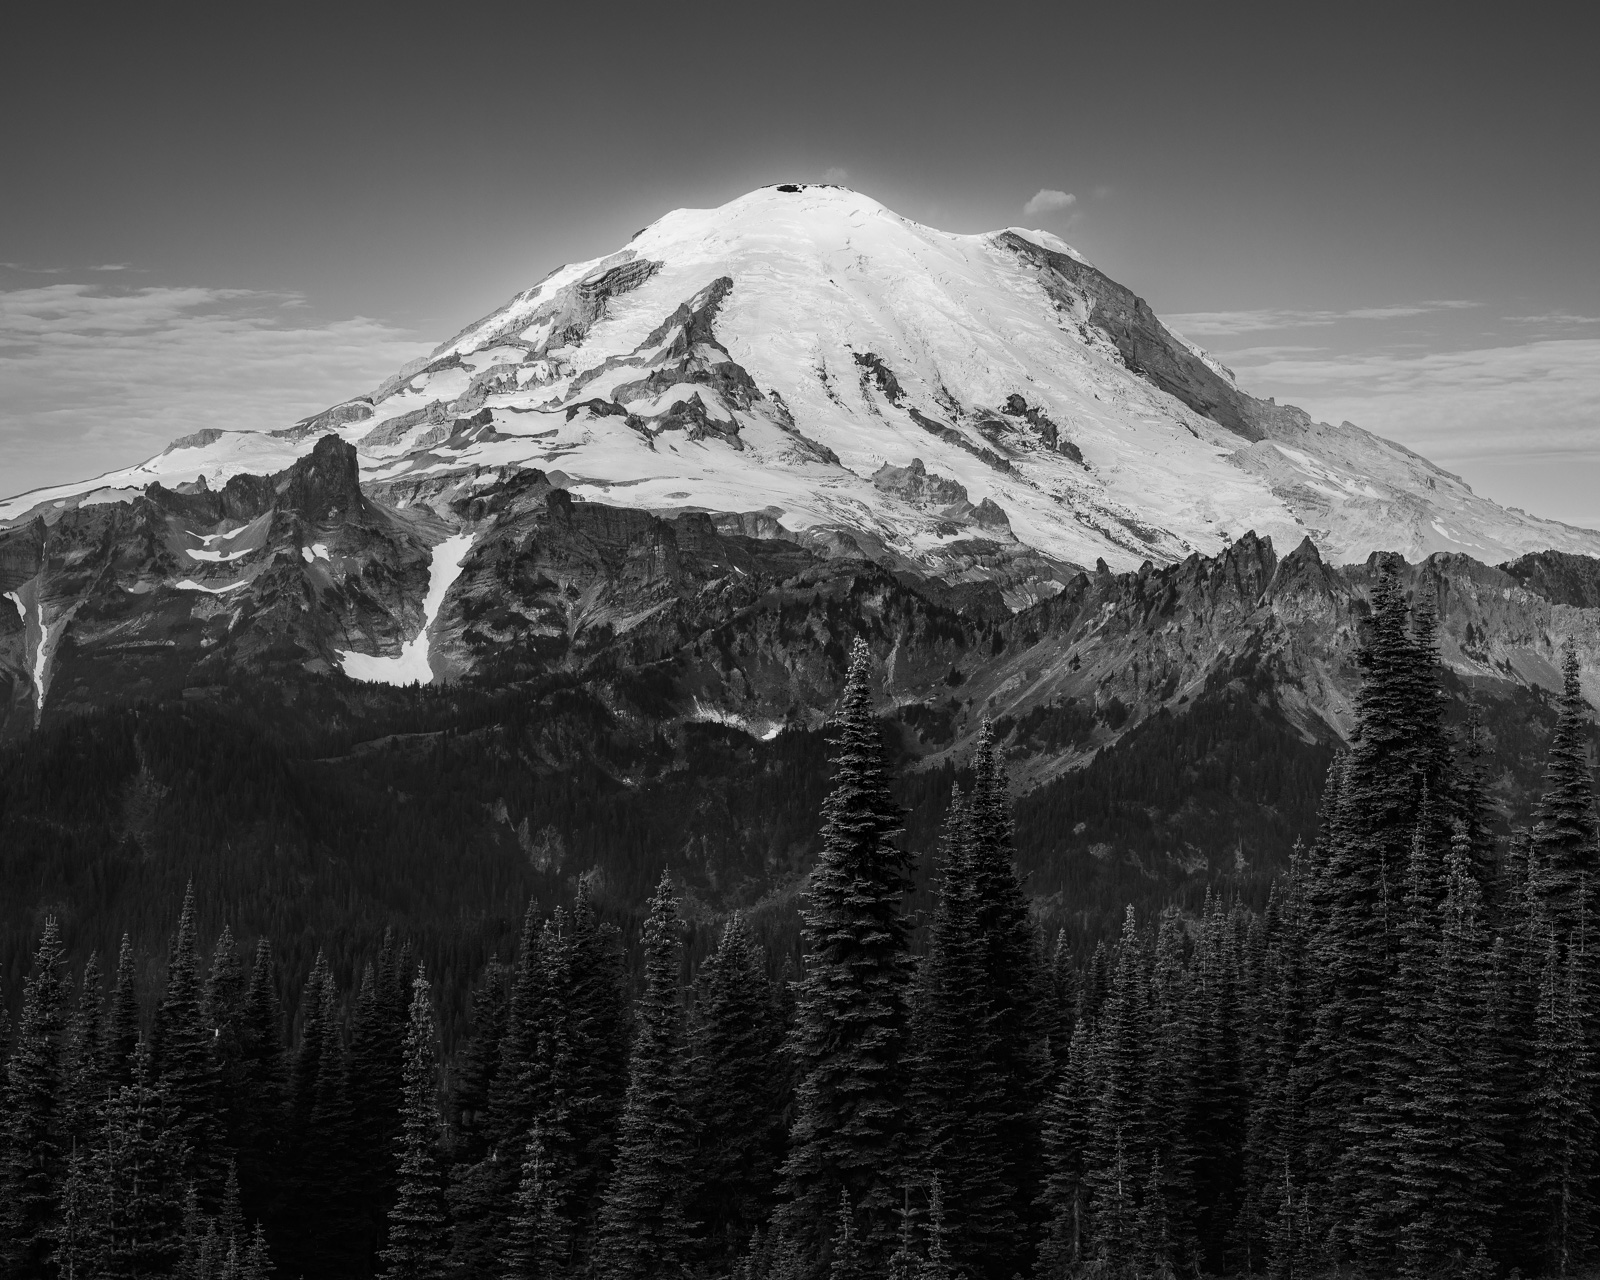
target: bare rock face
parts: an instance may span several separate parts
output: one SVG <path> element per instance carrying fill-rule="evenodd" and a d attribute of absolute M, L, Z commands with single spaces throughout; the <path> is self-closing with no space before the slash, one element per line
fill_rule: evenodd
<path fill-rule="evenodd" d="M 425 679 L 490 691 L 558 682 L 599 696 L 625 737 L 710 718 L 762 737 L 787 724 L 818 725 L 837 696 L 849 643 L 864 635 L 880 657 L 887 705 L 932 709 L 902 722 L 906 751 L 930 763 L 963 755 L 982 717 L 995 721 L 1021 786 L 1036 786 L 1084 764 L 1158 715 L 1177 716 L 1232 689 L 1258 703 L 1308 742 L 1337 742 L 1351 729 L 1358 637 L 1384 556 L 1353 566 L 1329 565 L 1309 538 L 1281 557 L 1268 539 L 1245 533 L 1218 555 L 1091 575 L 1046 562 L 1011 535 L 1004 510 L 916 460 L 873 475 L 884 498 L 942 512 L 955 532 L 915 564 L 862 536 L 795 534 L 772 511 L 655 513 L 578 498 L 548 473 L 530 467 L 403 477 L 362 487 L 356 449 L 331 435 L 288 470 L 180 492 L 154 484 L 134 501 L 82 506 L 0 532 L 1 736 L 25 735 L 40 723 L 131 700 L 219 697 L 319 705 L 323 714 L 359 715 L 383 690 L 346 674 L 349 654 L 396 658 L 426 637 Z M 1549 553 L 1492 567 L 1463 556 L 1435 556 L 1415 565 L 1390 557 L 1406 589 L 1438 601 L 1441 655 L 1458 680 L 1488 705 L 1556 686 L 1560 645 L 1576 644 L 1589 690 L 1600 701 L 1600 563 Z M 437 561 L 452 538 L 457 554 L 440 578 Z"/>

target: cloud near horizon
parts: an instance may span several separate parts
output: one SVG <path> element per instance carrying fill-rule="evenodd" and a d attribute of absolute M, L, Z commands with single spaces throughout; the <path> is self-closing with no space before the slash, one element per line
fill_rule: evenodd
<path fill-rule="evenodd" d="M 1304 327 L 1333 325 L 1348 320 L 1386 320 L 1413 317 L 1443 311 L 1471 309 L 1480 306 L 1478 302 L 1465 300 L 1432 300 L 1423 302 L 1343 310 L 1305 310 L 1273 308 L 1176 314 L 1162 318 L 1169 327 L 1190 337 L 1229 337 L 1247 333 Z"/>
<path fill-rule="evenodd" d="M 1072 194 L 1058 189 L 1041 189 L 1024 204 L 1023 213 L 1029 217 L 1061 212 L 1076 204 L 1076 197 Z"/>
<path fill-rule="evenodd" d="M 158 452 L 174 439 L 204 427 L 273 430 L 371 387 L 432 345 L 381 321 L 359 316 L 317 323 L 308 318 L 306 300 L 298 295 L 243 289 L 168 287 L 115 290 L 96 285 L 62 283 L 0 291 L 0 455 L 6 458 L 0 497 L 129 465 Z"/>

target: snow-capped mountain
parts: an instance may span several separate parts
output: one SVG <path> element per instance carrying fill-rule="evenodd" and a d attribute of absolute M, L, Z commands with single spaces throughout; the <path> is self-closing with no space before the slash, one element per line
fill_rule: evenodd
<path fill-rule="evenodd" d="M 719 720 L 761 737 L 816 720 L 835 695 L 848 642 L 866 634 L 886 663 L 884 692 L 896 707 L 935 709 L 914 722 L 920 752 L 958 751 L 982 715 L 1016 723 L 1017 746 L 1047 774 L 1095 752 L 1159 709 L 1183 709 L 1258 670 L 1296 734 L 1340 733 L 1372 551 L 1400 551 L 1441 603 L 1444 656 L 1464 679 L 1512 689 L 1553 681 L 1560 644 L 1577 643 L 1588 683 L 1600 683 L 1599 535 L 1501 509 L 1413 453 L 1351 426 L 1329 427 L 1240 391 L 1226 369 L 1164 328 L 1146 305 L 1044 232 L 954 236 L 913 224 L 842 188 L 786 186 L 761 190 L 716 210 L 671 213 L 613 256 L 561 269 L 372 391 L 273 433 L 210 428 L 125 471 L 0 502 L 0 700 L 0 739 L 118 701 L 282 700 L 281 714 L 339 721 L 383 704 L 379 685 L 472 683 L 480 690 L 581 687 L 622 740 L 693 720 Z"/>
<path fill-rule="evenodd" d="M 355 446 L 368 493 L 461 495 L 520 468 L 539 468 L 577 498 L 662 513 L 696 510 L 742 517 L 748 528 L 965 580 L 997 580 L 1013 607 L 1055 592 L 1074 570 L 1104 560 L 1116 571 L 1216 552 L 1249 529 L 1290 547 L 1308 535 L 1334 564 L 1392 549 L 1414 560 L 1439 550 L 1492 562 L 1543 549 L 1600 554 L 1600 534 L 1504 510 L 1416 454 L 1348 424 L 1334 427 L 1244 393 L 1225 368 L 1163 326 L 1147 305 L 1048 233 L 1014 229 L 983 235 L 951 235 L 903 219 L 864 195 L 835 186 L 787 185 L 761 189 L 715 209 L 671 212 L 611 256 L 563 267 L 372 391 L 275 433 L 210 428 L 125 471 L 0 502 L 0 528 L 79 504 L 128 499 L 152 482 L 219 487 L 234 475 L 281 472 L 330 433 Z"/>

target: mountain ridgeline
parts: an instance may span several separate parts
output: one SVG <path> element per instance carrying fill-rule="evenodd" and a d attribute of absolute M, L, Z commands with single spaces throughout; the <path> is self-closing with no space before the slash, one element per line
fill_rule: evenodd
<path fill-rule="evenodd" d="M 0 1033 L 5 1060 L 0 1269 L 9 1277 L 366 1278 L 861 1280 L 1573 1275 L 1600 1261 L 1600 1032 L 1592 705 L 1600 696 L 1600 535 L 1501 508 L 1402 446 L 1253 397 L 1128 290 L 1042 231 L 949 236 L 836 187 L 789 184 L 659 220 L 614 255 L 562 268 L 375 388 L 275 432 L 208 426 L 137 467 L 0 501 Z"/>
<path fill-rule="evenodd" d="M 599 911 L 587 877 L 566 904 L 529 903 L 514 945 L 475 971 L 463 1027 L 442 1037 L 439 983 L 414 946 L 386 934 L 347 982 L 318 950 L 290 1003 L 270 930 L 251 946 L 226 925 L 204 961 L 198 895 L 188 888 L 155 994 L 144 996 L 133 944 L 124 936 L 110 989 L 94 955 L 74 975 L 59 919 L 46 917 L 23 989 L 6 1068 L 4 1243 L 7 1276 L 351 1277 L 736 1277 L 741 1280 L 1225 1275 L 1403 1277 L 1579 1274 L 1600 1255 L 1600 1172 L 1592 1161 L 1600 1097 L 1600 976 L 1589 940 L 1600 922 L 1589 886 L 1600 860 L 1585 706 L 1570 648 L 1533 820 L 1499 841 L 1479 716 L 1452 730 L 1433 599 L 1408 602 L 1393 566 L 1380 571 L 1359 643 L 1352 740 L 1330 763 L 1315 842 L 1295 846 L 1259 909 L 1241 895 L 1208 893 L 1196 910 L 1127 906 L 1119 933 L 1083 954 L 1064 927 L 1049 937 L 1018 873 L 1010 785 L 993 731 L 980 728 L 968 770 L 944 804 L 930 882 L 920 885 L 873 700 L 877 663 L 858 639 L 830 728 L 831 779 L 802 911 L 800 961 L 737 911 L 694 948 L 695 898 L 669 871 L 655 886 L 636 942 Z"/>

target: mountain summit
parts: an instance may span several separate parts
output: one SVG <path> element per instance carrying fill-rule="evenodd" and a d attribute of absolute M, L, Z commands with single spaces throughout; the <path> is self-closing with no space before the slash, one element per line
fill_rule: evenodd
<path fill-rule="evenodd" d="M 949 235 L 898 216 L 867 196 L 837 186 L 788 184 L 760 189 L 713 210 L 675 210 L 612 255 L 559 269 L 372 391 L 274 433 L 207 428 L 132 469 L 0 501 L 0 528 L 87 501 L 127 500 L 150 484 L 222 487 L 233 475 L 283 472 L 329 433 L 355 447 L 365 489 L 458 497 L 521 468 L 538 468 L 578 499 L 663 513 L 698 511 L 739 516 L 747 529 L 962 579 L 996 580 L 1014 606 L 1051 594 L 1079 567 L 1129 568 L 1214 553 L 1250 528 L 1290 547 L 1308 535 L 1335 564 L 1387 549 L 1414 559 L 1442 550 L 1491 562 L 1542 549 L 1600 554 L 1600 534 L 1504 510 L 1413 452 L 1351 425 L 1314 424 L 1303 411 L 1246 395 L 1227 369 L 1165 327 L 1146 304 L 1047 232 L 1012 229 L 981 235 Z"/>

